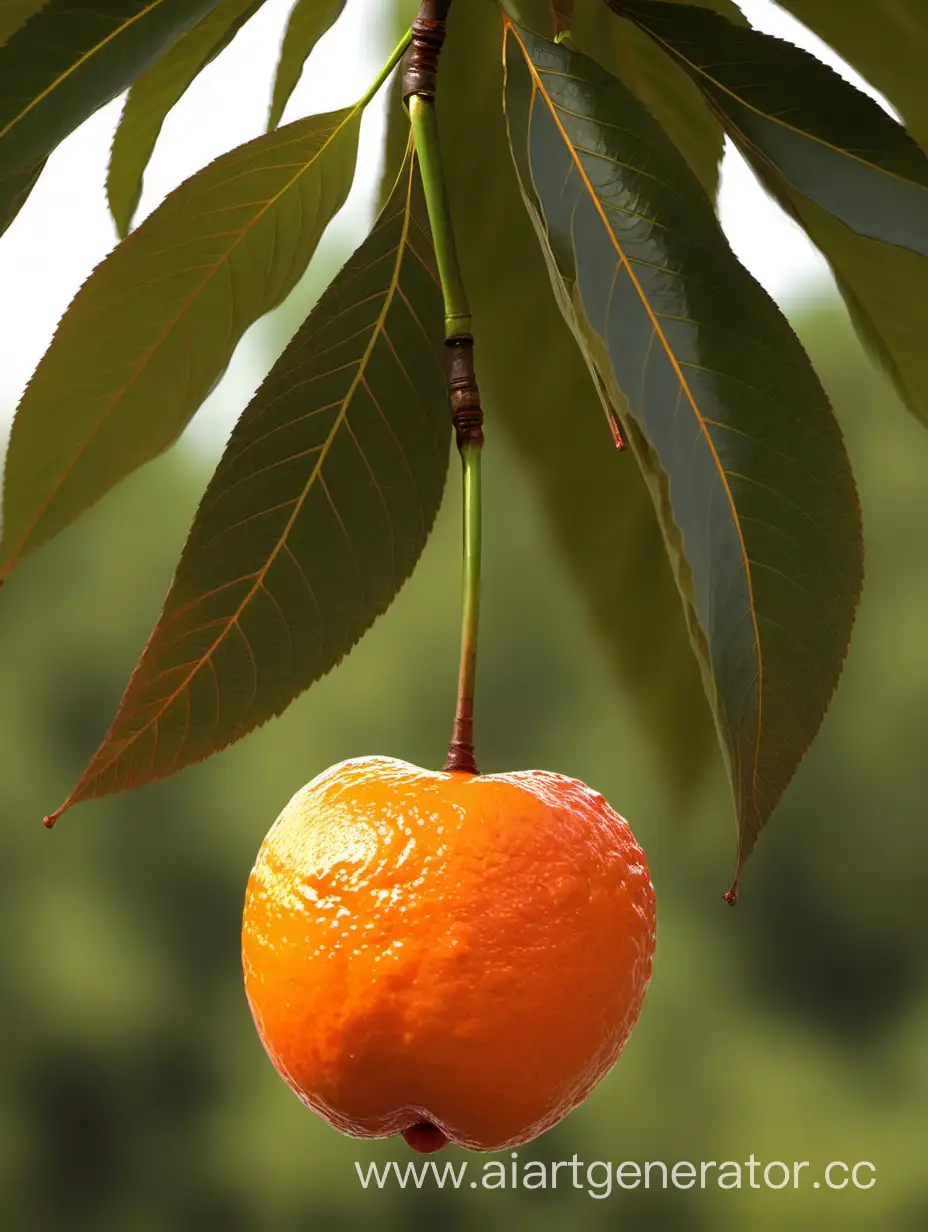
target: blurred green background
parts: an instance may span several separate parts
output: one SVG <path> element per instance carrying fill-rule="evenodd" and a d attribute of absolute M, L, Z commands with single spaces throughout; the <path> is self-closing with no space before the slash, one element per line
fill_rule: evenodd
<path fill-rule="evenodd" d="M 340 667 L 277 720 L 231 750 L 167 783 L 75 810 L 49 835 L 39 819 L 62 799 L 102 736 L 159 606 L 210 465 L 185 445 L 127 482 L 57 542 L 28 560 L 5 587 L 0 605 L 0 946 L 4 1010 L 0 1024 L 0 1227 L 16 1232 L 294 1231 L 310 1228 L 553 1228 L 922 1230 L 928 1225 L 925 1148 L 928 1101 L 928 925 L 925 733 L 928 728 L 927 434 L 907 416 L 855 345 L 841 310 L 824 300 L 796 320 L 844 422 L 863 494 L 869 579 L 847 670 L 826 725 L 744 875 L 742 903 L 733 912 L 722 901 L 734 857 L 734 827 L 721 771 L 714 764 L 703 789 L 677 800 L 568 582 L 517 460 L 491 428 L 487 460 L 487 560 L 478 721 L 482 768 L 548 767 L 589 781 L 630 819 L 649 856 L 660 907 L 655 975 L 641 1021 L 621 1061 L 586 1104 L 549 1135 L 521 1150 L 520 1159 L 747 1160 L 874 1161 L 879 1172 L 873 1190 L 617 1191 L 601 1202 L 563 1184 L 555 1191 L 362 1191 L 353 1162 L 411 1158 L 401 1142 L 360 1143 L 338 1136 L 302 1107 L 269 1065 L 252 1026 L 239 978 L 239 922 L 244 886 L 261 837 L 294 790 L 333 761 L 363 753 L 386 753 L 434 767 L 443 759 L 454 689 L 458 615 L 457 473 L 421 565 L 393 608 Z M 657 637 L 649 651 L 658 672 L 662 650 Z"/>

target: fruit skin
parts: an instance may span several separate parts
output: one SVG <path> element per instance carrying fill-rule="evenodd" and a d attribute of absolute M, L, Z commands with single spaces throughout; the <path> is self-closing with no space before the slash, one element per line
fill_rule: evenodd
<path fill-rule="evenodd" d="M 655 936 L 655 899 L 645 858 L 626 823 L 601 797 L 579 781 L 544 771 L 481 775 L 429 771 L 386 757 L 363 757 L 334 765 L 296 793 L 264 839 L 248 884 L 243 923 L 243 963 L 246 992 L 260 1037 L 278 1071 L 304 1102 L 338 1130 L 367 1139 L 395 1135 L 420 1122 L 432 1123 L 458 1145 L 484 1151 L 519 1145 L 546 1131 L 580 1103 L 615 1062 L 639 1013 L 650 975 Z"/>

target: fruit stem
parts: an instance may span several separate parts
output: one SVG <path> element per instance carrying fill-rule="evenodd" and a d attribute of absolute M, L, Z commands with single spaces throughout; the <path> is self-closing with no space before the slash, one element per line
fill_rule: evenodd
<path fill-rule="evenodd" d="M 469 306 L 459 264 L 441 158 L 437 122 L 433 100 L 417 95 L 408 97 L 409 113 L 415 141 L 444 301 L 446 338 L 471 335 L 472 326 Z"/>
<path fill-rule="evenodd" d="M 438 60 L 445 37 L 445 24 L 451 0 L 424 0 L 412 28 L 412 41 L 403 81 L 403 95 L 408 107 L 420 169 L 444 302 L 449 400 L 463 471 L 463 590 L 461 652 L 456 711 L 445 770 L 478 774 L 474 753 L 473 728 L 481 570 L 481 457 L 483 442 L 483 415 L 476 381 L 471 313 L 458 258 L 451 213 L 443 170 L 435 105 Z"/>
<path fill-rule="evenodd" d="M 481 563 L 481 443 L 469 442 L 462 446 L 464 520 L 463 525 L 463 590 L 461 648 L 456 714 L 445 769 L 478 773 L 474 754 L 473 723 L 477 652 Z"/>

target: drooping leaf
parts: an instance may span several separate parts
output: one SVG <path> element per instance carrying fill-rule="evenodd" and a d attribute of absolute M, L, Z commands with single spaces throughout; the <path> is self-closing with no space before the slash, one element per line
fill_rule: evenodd
<path fill-rule="evenodd" d="M 0 237 L 5 232 L 27 200 L 45 165 L 45 158 L 35 166 L 28 167 L 0 180 Z M 6 0 L 0 11 L 0 47 L 4 44 L 12 34 L 29 20 L 47 0 Z"/>
<path fill-rule="evenodd" d="M 0 237 L 6 231 L 24 204 L 35 185 L 45 165 L 45 159 L 36 168 L 16 173 L 0 181 Z"/>
<path fill-rule="evenodd" d="M 928 6 L 921 0 L 857 0 L 850 3 L 837 3 L 833 0 L 779 0 L 781 6 L 803 22 L 829 44 L 887 98 L 901 116 L 911 133 L 928 152 L 928 92 L 924 87 L 924 67 L 928 59 Z"/>
<path fill-rule="evenodd" d="M 632 457 L 617 453 L 593 382 L 550 293 L 551 283 L 519 193 L 500 105 L 502 78 L 500 22 L 490 5 L 452 11 L 441 67 L 442 95 L 438 113 L 456 236 L 475 323 L 478 375 L 487 415 L 488 449 L 499 435 L 505 438 L 535 491 L 557 561 L 568 585 L 574 587 L 622 700 L 638 719 L 659 758 L 661 777 L 677 801 L 689 800 L 717 764 L 716 735 L 650 496 Z M 408 127 L 408 120 L 397 106 L 391 114 L 397 134 Z"/>
<path fill-rule="evenodd" d="M 361 108 L 303 119 L 228 152 L 184 183 L 99 265 L 72 302 L 23 396 L 14 421 L 6 463 L 3 534 L 0 544 L 0 578 L 23 556 L 60 531 L 130 471 L 159 454 L 175 440 L 224 371 L 239 339 L 252 323 L 283 300 L 304 271 L 327 224 L 347 197 L 355 164 Z"/>
<path fill-rule="evenodd" d="M 928 424 L 928 350 L 924 347 L 928 310 L 928 159 L 911 137 L 874 102 L 842 80 L 831 69 L 794 46 L 752 30 L 738 29 L 712 14 L 686 6 L 642 0 L 609 0 L 610 4 L 635 20 L 687 69 L 766 188 L 799 223 L 829 261 L 862 338 L 891 375 L 908 407 Z"/>
<path fill-rule="evenodd" d="M 106 6 L 62 0 L 50 0 L 23 26 L 15 31 L 0 49 L 0 177 L 33 168 L 92 113 L 118 95 L 187 29 L 217 5 L 220 0 L 107 0 Z"/>
<path fill-rule="evenodd" d="M 443 307 L 415 161 L 411 156 L 373 233 L 336 279 L 290 344 L 242 416 L 201 504 L 159 622 L 133 676 L 112 728 L 62 810 L 78 802 L 151 781 L 211 755 L 281 711 L 310 684 L 337 664 L 395 597 L 421 553 L 441 501 L 451 441 L 443 366 Z"/>
<path fill-rule="evenodd" d="M 167 115 L 203 69 L 226 48 L 241 28 L 263 4 L 265 0 L 221 0 L 218 6 L 177 40 L 134 84 L 128 94 L 113 142 L 106 184 L 109 205 L 120 238 L 128 233 L 142 190 L 144 173 Z"/>
<path fill-rule="evenodd" d="M 730 22 L 706 9 L 659 0 L 607 0 L 612 9 L 635 22 L 691 76 L 741 150 L 764 162 L 792 188 L 834 215 L 856 233 L 928 256 L 928 158 L 908 133 L 877 104 L 812 55 L 790 43 Z"/>
<path fill-rule="evenodd" d="M 14 32 L 22 26 L 45 4 L 48 0 L 5 0 L 0 9 L 0 47 L 4 44 Z"/>
<path fill-rule="evenodd" d="M 319 40 L 334 23 L 345 7 L 345 0 L 297 0 L 290 15 L 283 41 L 274 82 L 268 125 L 269 130 L 277 128 L 287 103 L 301 76 L 305 62 Z"/>
<path fill-rule="evenodd" d="M 661 123 L 710 196 L 715 197 L 724 142 L 722 126 L 687 73 L 631 21 L 616 18 L 601 0 L 578 0 L 570 36 L 575 46 L 595 59 L 623 82 Z M 744 22 L 743 16 L 732 0 L 702 0 L 712 10 L 736 22 Z"/>
<path fill-rule="evenodd" d="M 704 193 L 658 124 L 622 85 L 587 57 L 506 24 L 506 105 L 513 159 L 554 280 L 559 282 L 591 359 L 618 405 L 655 501 L 730 770 L 739 824 L 739 870 L 819 727 L 843 665 L 861 584 L 862 552 L 858 502 L 841 434 L 811 364 L 779 310 L 732 255 Z"/>

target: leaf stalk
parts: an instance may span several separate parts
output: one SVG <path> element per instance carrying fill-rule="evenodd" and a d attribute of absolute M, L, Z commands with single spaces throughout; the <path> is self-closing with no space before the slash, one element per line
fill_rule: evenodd
<path fill-rule="evenodd" d="M 413 32 L 410 28 L 404 34 L 396 45 L 376 78 L 367 91 L 358 102 L 355 109 L 364 109 L 373 99 L 407 52 L 413 37 Z"/>

